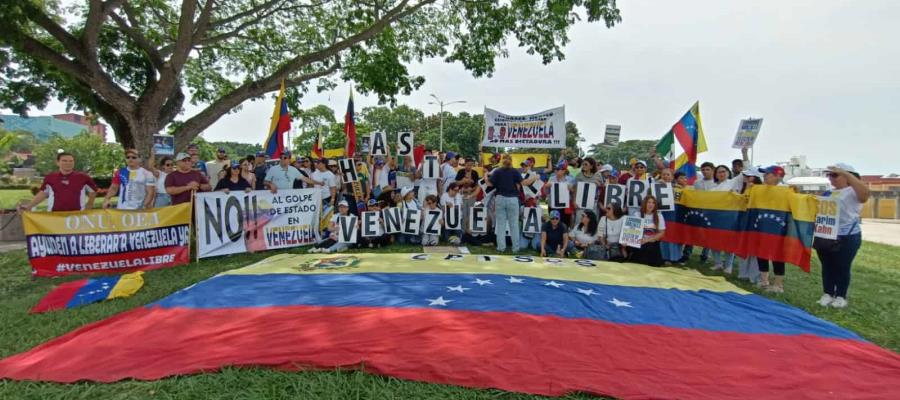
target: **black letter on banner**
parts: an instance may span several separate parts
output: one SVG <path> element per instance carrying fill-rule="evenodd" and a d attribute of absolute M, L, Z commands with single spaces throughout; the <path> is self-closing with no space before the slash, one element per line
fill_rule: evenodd
<path fill-rule="evenodd" d="M 402 223 L 401 212 L 399 208 L 393 207 L 382 210 L 383 214 L 383 219 L 385 223 L 385 228 L 388 234 L 398 233 L 402 233 Z"/>
<path fill-rule="evenodd" d="M 533 258 L 530 256 L 514 256 L 514 261 L 528 263 L 533 262 Z"/>
<path fill-rule="evenodd" d="M 226 232 L 231 242 L 235 242 L 243 236 L 243 213 L 241 209 L 240 202 L 235 196 L 229 196 L 225 205 L 225 215 L 224 219 Z M 235 208 L 236 210 L 236 226 L 232 227 L 230 215 Z"/>
<path fill-rule="evenodd" d="M 608 206 L 614 204 L 619 206 L 624 209 L 625 207 L 625 199 L 626 189 L 624 185 L 608 184 L 606 187 L 605 198 L 605 202 L 604 206 Z"/>
<path fill-rule="evenodd" d="M 478 184 L 481 188 L 485 195 L 491 194 L 496 188 L 497 187 L 493 186 L 487 187 L 486 180 L 486 178 L 483 178 L 479 179 Z"/>
<path fill-rule="evenodd" d="M 214 231 L 216 236 L 221 243 L 222 239 L 222 218 L 220 217 L 222 214 L 221 198 L 215 198 L 216 207 L 216 212 L 214 212 L 210 209 L 208 201 L 212 199 L 203 198 L 204 216 L 206 236 L 206 244 L 211 244 L 210 233 Z"/>
<path fill-rule="evenodd" d="M 425 156 L 423 164 L 423 179 L 439 179 L 439 162 L 436 156 Z"/>
<path fill-rule="evenodd" d="M 654 193 L 659 211 L 670 211 L 675 209 L 674 190 L 672 183 L 654 183 L 653 185 Z"/>
<path fill-rule="evenodd" d="M 412 155 L 414 142 L 414 136 L 413 132 L 399 132 L 398 135 L 398 155 L 403 156 Z"/>
<path fill-rule="evenodd" d="M 422 213 L 420 210 L 416 210 L 407 208 L 405 209 L 403 226 L 404 224 L 403 234 L 418 235 L 419 233 L 421 223 Z"/>
<path fill-rule="evenodd" d="M 487 231 L 485 216 L 486 215 L 486 211 L 484 207 L 472 207 L 470 214 L 470 220 L 469 222 L 470 230 L 475 233 L 486 233 Z"/>
<path fill-rule="evenodd" d="M 567 183 L 558 183 L 560 182 L 552 184 L 550 191 L 550 200 L 549 207 L 553 209 L 557 209 L 568 208 L 570 200 L 568 195 L 570 194 Z"/>
<path fill-rule="evenodd" d="M 446 229 L 451 230 L 461 230 L 461 207 L 457 205 L 446 207 L 445 218 L 445 223 Z"/>
<path fill-rule="evenodd" d="M 339 227 L 338 243 L 356 243 L 357 231 L 357 217 L 352 215 L 342 216 L 338 217 Z"/>
<path fill-rule="evenodd" d="M 539 234 L 541 231 L 541 217 L 540 208 L 536 207 L 526 207 L 524 210 L 523 233 Z"/>
<path fill-rule="evenodd" d="M 343 158 L 338 161 L 342 176 L 344 182 L 355 182 L 358 180 L 357 173 L 354 160 L 351 158 Z"/>
<path fill-rule="evenodd" d="M 379 213 L 374 211 L 370 212 L 363 212 L 362 215 L 362 229 L 363 227 L 362 234 L 363 237 L 374 237 L 381 236 L 381 228 L 378 222 Z"/>
<path fill-rule="evenodd" d="M 648 189 L 647 182 L 641 180 L 633 179 L 628 179 L 627 196 L 627 203 L 628 207 L 640 207 Z"/>
<path fill-rule="evenodd" d="M 437 209 L 432 210 L 427 210 L 425 217 L 425 234 L 440 235 L 441 231 L 441 226 L 440 222 L 442 218 L 442 212 Z"/>
<path fill-rule="evenodd" d="M 386 141 L 386 134 L 383 132 L 375 132 L 371 134 L 370 155 L 375 156 L 387 156 Z"/>
<path fill-rule="evenodd" d="M 459 254 L 447 254 L 444 259 L 449 261 L 460 260 L 464 258 L 464 256 Z"/>
<path fill-rule="evenodd" d="M 577 198 L 576 204 L 577 208 L 584 209 L 591 209 L 596 203 L 596 190 L 597 192 L 596 184 L 589 182 L 577 182 L 576 200 Z"/>

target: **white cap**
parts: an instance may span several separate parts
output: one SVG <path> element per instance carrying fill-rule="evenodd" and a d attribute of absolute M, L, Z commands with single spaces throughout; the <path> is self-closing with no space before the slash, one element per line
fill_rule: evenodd
<path fill-rule="evenodd" d="M 341 200 L 338 204 L 338 206 L 342 206 L 349 207 L 349 205 L 347 201 L 345 200 Z"/>
<path fill-rule="evenodd" d="M 406 197 L 406 195 L 413 191 L 413 187 L 410 187 L 409 186 L 401 188 L 401 195 L 402 197 Z"/>
<path fill-rule="evenodd" d="M 850 165 L 845 163 L 837 163 L 833 165 L 833 166 L 841 169 L 847 171 L 847 172 L 858 173 L 853 166 Z"/>
<path fill-rule="evenodd" d="M 605 164 L 600 168 L 599 172 L 611 172 L 615 169 L 614 168 L 613 166 L 609 164 Z"/>
<path fill-rule="evenodd" d="M 758 171 L 758 167 L 752 167 L 754 168 L 749 168 L 745 169 L 741 172 L 743 175 L 748 176 L 762 178 L 762 174 Z"/>

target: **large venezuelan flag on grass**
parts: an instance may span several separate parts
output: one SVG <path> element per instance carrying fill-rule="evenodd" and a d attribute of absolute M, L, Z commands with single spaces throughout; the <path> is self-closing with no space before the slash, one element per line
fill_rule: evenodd
<path fill-rule="evenodd" d="M 809 271 L 817 205 L 814 196 L 794 193 L 789 187 L 756 185 L 749 191 L 747 196 L 728 192 L 718 192 L 687 190 L 678 190 L 675 213 L 664 213 L 666 224 L 665 240 L 685 244 L 696 245 L 724 251 L 743 256 L 756 256 L 763 259 L 786 262 L 800 266 L 805 271 Z"/>
<path fill-rule="evenodd" d="M 84 380 L 110 382 L 129 378 L 148 380 L 174 375 L 212 371 L 227 365 L 264 365 L 291 369 L 348 367 L 406 379 L 550 395 L 579 391 L 625 398 L 887 398 L 900 387 L 900 356 L 864 340 L 852 332 L 793 307 L 742 291 L 720 277 L 703 276 L 696 271 L 625 264 L 503 256 L 398 254 L 299 255 L 281 254 L 244 268 L 215 276 L 149 305 L 81 328 L 29 351 L 0 361 L 0 378 L 69 382 Z"/>

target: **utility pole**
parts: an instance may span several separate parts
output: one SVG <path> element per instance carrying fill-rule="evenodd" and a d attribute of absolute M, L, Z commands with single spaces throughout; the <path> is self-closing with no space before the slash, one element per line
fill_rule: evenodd
<path fill-rule="evenodd" d="M 449 105 L 461 103 L 466 103 L 466 100 L 460 100 L 448 102 L 444 102 L 434 94 L 429 95 L 437 101 L 430 102 L 427 104 L 435 104 L 439 105 L 440 113 L 440 126 L 439 130 L 440 134 L 439 151 L 443 153 L 443 112 L 444 106 Z"/>

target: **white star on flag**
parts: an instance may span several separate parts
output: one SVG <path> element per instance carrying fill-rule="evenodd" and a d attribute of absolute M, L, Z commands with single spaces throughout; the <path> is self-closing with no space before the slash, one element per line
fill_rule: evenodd
<path fill-rule="evenodd" d="M 494 284 L 490 281 L 492 280 L 483 280 L 476 278 L 476 281 L 472 282 L 481 286 L 486 285 L 490 285 Z"/>
<path fill-rule="evenodd" d="M 623 301 L 616 299 L 618 298 L 614 298 L 608 302 L 613 304 L 617 307 L 624 307 L 633 308 L 630 304 L 630 302 Z"/>
<path fill-rule="evenodd" d="M 454 287 L 451 287 L 447 286 L 448 291 L 452 292 L 455 291 L 460 293 L 464 293 L 465 290 L 470 290 L 470 288 L 466 288 L 461 286 L 462 285 L 458 285 Z"/>
<path fill-rule="evenodd" d="M 522 283 L 525 281 L 522 279 L 510 276 L 506 280 L 510 282 L 511 283 Z"/>
<path fill-rule="evenodd" d="M 452 302 L 452 300 L 446 300 L 441 296 L 435 299 L 427 299 L 425 300 L 429 301 L 429 306 L 447 306 L 449 302 Z"/>
<path fill-rule="evenodd" d="M 543 284 L 546 286 L 552 286 L 556 288 L 558 288 L 564 285 L 565 284 L 558 283 L 554 281 L 550 281 Z"/>
<path fill-rule="evenodd" d="M 598 293 L 596 292 L 594 292 L 593 289 L 575 289 L 580 293 L 589 296 L 596 294 Z"/>

